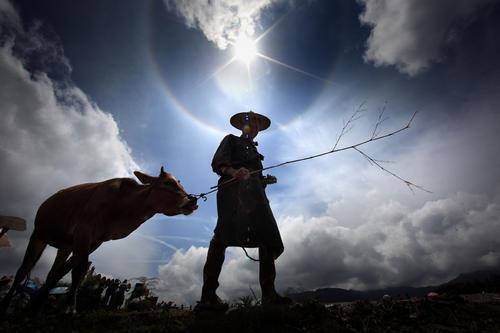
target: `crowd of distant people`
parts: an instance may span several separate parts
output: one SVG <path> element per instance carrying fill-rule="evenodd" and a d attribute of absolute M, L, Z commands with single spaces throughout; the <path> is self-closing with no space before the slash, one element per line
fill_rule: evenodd
<path fill-rule="evenodd" d="M 144 282 L 137 282 L 132 289 L 131 283 L 127 279 L 123 280 L 110 278 L 95 272 L 95 266 L 91 266 L 89 262 L 89 269 L 79 289 L 77 296 L 77 310 L 88 310 L 105 309 L 109 310 L 126 309 L 136 309 L 153 308 L 168 309 L 173 308 L 184 309 L 184 305 L 178 306 L 172 302 L 168 302 L 162 301 L 158 303 L 158 297 L 152 295 Z M 59 291 L 50 294 L 48 305 L 55 307 L 67 290 L 66 286 L 58 286 Z M 3 276 L 0 280 L 0 298 L 8 289 L 13 279 L 13 276 Z M 30 288 L 26 288 L 26 284 L 18 292 L 24 294 L 29 300 L 29 296 L 33 295 L 39 287 L 32 283 Z"/>
<path fill-rule="evenodd" d="M 126 280 L 113 279 L 105 277 L 100 274 L 95 274 L 95 267 L 92 266 L 85 277 L 78 292 L 77 301 L 77 308 L 93 309 L 102 308 L 114 310 L 124 307 L 125 295 L 131 288 L 131 284 Z M 137 292 L 133 292 L 136 298 Z M 133 298 L 129 298 L 130 302 Z"/>

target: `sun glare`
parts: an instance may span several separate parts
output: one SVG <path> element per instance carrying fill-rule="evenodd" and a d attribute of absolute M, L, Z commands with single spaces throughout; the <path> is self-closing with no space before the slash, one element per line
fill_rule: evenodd
<path fill-rule="evenodd" d="M 246 64 L 250 64 L 257 55 L 257 49 L 255 43 L 255 41 L 244 35 L 238 38 L 234 44 L 235 56 L 236 59 Z"/>
<path fill-rule="evenodd" d="M 249 90 L 253 92 L 252 70 L 255 70 L 254 66 L 250 66 L 251 62 L 255 60 L 258 57 L 265 60 L 310 77 L 325 82 L 323 83 L 331 84 L 332 82 L 323 78 L 273 58 L 260 52 L 257 47 L 257 43 L 272 29 L 274 28 L 279 21 L 255 39 L 252 38 L 243 32 L 236 40 L 230 40 L 229 43 L 232 47 L 233 56 L 225 63 L 220 66 L 204 80 L 199 85 L 203 84 L 212 78 L 220 76 L 222 72 L 230 70 L 232 64 L 236 61 L 245 64 L 247 74 Z"/>

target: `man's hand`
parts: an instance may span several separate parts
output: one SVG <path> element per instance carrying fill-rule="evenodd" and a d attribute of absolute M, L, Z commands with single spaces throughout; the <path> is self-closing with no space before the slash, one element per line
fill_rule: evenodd
<path fill-rule="evenodd" d="M 263 183 L 266 184 L 275 184 L 277 182 L 277 178 L 274 176 L 270 175 L 266 175 L 263 179 Z"/>
<path fill-rule="evenodd" d="M 223 173 L 232 177 L 240 180 L 242 179 L 246 180 L 247 179 L 250 177 L 250 171 L 247 169 L 243 167 L 238 169 L 235 169 L 231 167 L 225 167 L 222 171 L 223 171 Z"/>

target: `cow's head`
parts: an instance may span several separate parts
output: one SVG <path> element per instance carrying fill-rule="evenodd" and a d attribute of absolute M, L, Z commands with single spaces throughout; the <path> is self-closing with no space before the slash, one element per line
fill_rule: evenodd
<path fill-rule="evenodd" d="M 170 216 L 181 214 L 188 215 L 198 208 L 196 198 L 189 196 L 176 178 L 168 172 L 165 172 L 162 166 L 158 177 L 153 177 L 138 171 L 133 172 L 141 183 L 151 187 L 148 199 L 149 204 L 158 212 Z"/>

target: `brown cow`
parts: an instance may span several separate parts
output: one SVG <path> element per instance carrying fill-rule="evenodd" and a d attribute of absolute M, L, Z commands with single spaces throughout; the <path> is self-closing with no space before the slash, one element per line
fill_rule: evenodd
<path fill-rule="evenodd" d="M 153 177 L 137 171 L 133 172 L 142 184 L 138 184 L 135 180 L 128 178 L 116 178 L 97 183 L 80 184 L 57 192 L 45 201 L 38 210 L 35 220 L 35 227 L 30 239 L 22 264 L 17 272 L 12 286 L 0 305 L 0 312 L 6 311 L 16 288 L 26 277 L 40 257 L 47 244 L 58 249 L 55 261 L 47 276 L 45 284 L 40 290 L 38 295 L 32 303 L 33 309 L 37 309 L 45 299 L 49 292 L 63 276 L 72 270 L 72 284 L 68 293 L 69 310 L 75 311 L 76 290 L 88 268 L 88 256 L 107 240 L 123 239 L 158 212 L 170 216 L 181 214 L 187 215 L 192 213 L 197 207 L 195 198 L 188 195 L 178 181 L 162 168 L 158 177 Z"/>

